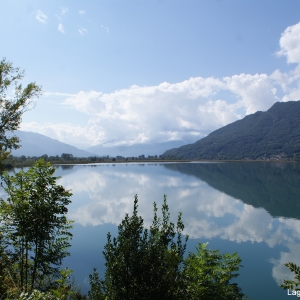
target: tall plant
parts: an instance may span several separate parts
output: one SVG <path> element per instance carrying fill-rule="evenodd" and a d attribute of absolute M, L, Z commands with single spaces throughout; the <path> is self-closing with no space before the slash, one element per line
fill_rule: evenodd
<path fill-rule="evenodd" d="M 241 259 L 237 253 L 229 254 L 222 254 L 217 250 L 211 250 L 207 249 L 207 243 L 201 244 L 200 242 L 196 248 L 197 252 L 195 253 L 190 252 L 185 261 L 185 265 L 183 273 L 186 280 L 187 290 L 187 299 L 205 299 L 209 300 L 222 299 L 246 299 L 246 298 L 236 283 L 231 282 L 232 279 L 238 277 L 239 273 L 236 273 L 241 265 Z"/>
<path fill-rule="evenodd" d="M 126 214 L 118 228 L 118 236 L 112 239 L 109 232 L 107 236 L 107 243 L 103 252 L 106 262 L 105 279 L 100 279 L 96 269 L 90 276 L 91 289 L 88 295 L 90 300 L 111 299 L 201 299 L 246 299 L 237 284 L 230 281 L 238 276 L 237 272 L 240 266 L 241 260 L 237 253 L 231 254 L 220 254 L 218 250 L 206 250 L 206 244 L 199 244 L 196 254 L 190 253 L 185 260 L 184 255 L 188 236 L 183 239 L 182 234 L 184 226 L 179 213 L 176 225 L 170 221 L 170 215 L 165 194 L 162 209 L 162 218 L 157 217 L 157 207 L 154 202 L 154 218 L 149 230 L 144 228 L 143 219 L 138 214 L 138 199 L 135 195 L 132 217 Z"/>
<path fill-rule="evenodd" d="M 182 242 L 182 232 L 184 226 L 181 220 L 181 214 L 179 214 L 176 226 L 170 220 L 170 215 L 165 195 L 162 207 L 162 218 L 157 217 L 157 207 L 154 202 L 154 218 L 150 230 L 144 229 L 142 217 L 138 216 L 138 199 L 136 194 L 134 201 L 133 215 L 131 217 L 127 214 L 121 223 L 118 228 L 119 234 L 117 238 L 112 238 L 109 232 L 107 236 L 107 243 L 103 252 L 106 260 L 106 271 L 104 280 L 99 279 L 98 273 L 94 269 L 94 274 L 89 276 L 92 289 L 89 293 L 89 299 L 134 299 L 178 299 L 179 294 L 183 292 L 183 280 L 181 273 L 184 252 L 185 252 L 187 237 Z"/>
<path fill-rule="evenodd" d="M 4 233 L 2 238 L 8 246 L 13 249 L 13 253 L 9 254 L 11 264 L 14 263 L 15 275 L 13 279 L 15 284 L 27 291 L 31 291 L 37 286 L 42 289 L 50 286 L 59 275 L 59 267 L 62 263 L 62 259 L 69 254 L 67 250 L 70 245 L 69 242 L 72 236 L 70 232 L 72 221 L 68 221 L 66 217 L 67 206 L 70 202 L 71 192 L 64 189 L 64 187 L 57 184 L 57 180 L 61 177 L 54 177 L 55 168 L 50 163 L 46 163 L 41 159 L 34 164 L 27 172 L 21 171 L 12 176 L 7 173 L 3 174 L 4 188 L 8 196 L 6 200 L 1 200 L 0 210 L 2 232 Z"/>

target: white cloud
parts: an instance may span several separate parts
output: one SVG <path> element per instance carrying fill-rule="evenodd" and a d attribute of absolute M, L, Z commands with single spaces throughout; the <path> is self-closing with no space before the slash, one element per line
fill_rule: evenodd
<path fill-rule="evenodd" d="M 61 7 L 61 14 L 62 16 L 66 14 L 66 13 L 69 9 L 66 7 Z"/>
<path fill-rule="evenodd" d="M 287 27 L 283 33 L 282 34 L 280 40 L 280 44 L 281 50 L 277 52 L 278 57 L 279 56 L 286 56 L 288 64 L 289 63 L 300 63 L 300 22 L 292 26 Z"/>
<path fill-rule="evenodd" d="M 38 10 L 36 17 L 37 20 L 42 23 L 46 24 L 47 19 L 48 19 L 47 15 L 46 15 L 40 10 Z"/>
<path fill-rule="evenodd" d="M 79 148 L 84 149 L 90 146 L 95 144 L 95 141 L 102 138 L 102 133 L 97 127 L 93 126 L 89 126 L 83 127 L 71 124 L 62 123 L 58 124 L 48 123 L 42 123 L 44 124 L 33 122 L 23 122 L 20 129 L 26 131 L 30 131 L 39 133 L 58 140 L 75 146 Z"/>
<path fill-rule="evenodd" d="M 65 33 L 63 25 L 60 23 L 59 22 L 58 29 L 59 31 L 64 34 Z"/>
<path fill-rule="evenodd" d="M 64 16 L 68 11 L 69 9 L 66 7 L 61 7 L 61 9 L 60 13 L 55 15 L 60 23 L 61 21 L 62 23 L 62 20 Z"/>
<path fill-rule="evenodd" d="M 248 113 L 269 108 L 277 99 L 272 90 L 273 86 L 270 79 L 265 75 L 247 75 L 243 74 L 239 76 L 227 77 L 222 80 L 213 77 L 207 78 L 198 77 L 189 79 L 179 83 L 172 84 L 165 82 L 155 86 L 141 86 L 134 85 L 127 89 L 118 90 L 108 94 L 94 91 L 88 92 L 81 91 L 71 97 L 67 97 L 64 103 L 90 116 L 89 124 L 99 128 L 103 139 L 97 141 L 101 143 L 113 141 L 114 144 L 132 144 L 150 141 L 161 141 L 190 138 L 198 139 L 211 131 L 243 117 L 238 111 L 242 108 Z M 218 98 L 218 92 L 227 91 L 237 100 L 231 104 L 222 99 Z"/>
<path fill-rule="evenodd" d="M 109 28 L 103 25 L 101 25 L 101 29 L 102 27 L 105 31 L 106 30 L 107 33 L 109 33 Z"/>
<path fill-rule="evenodd" d="M 81 15 L 84 15 L 86 12 L 83 10 L 79 10 L 79 12 L 77 12 Z"/>
<path fill-rule="evenodd" d="M 276 91 L 269 76 L 265 74 L 257 74 L 253 75 L 247 74 L 242 74 L 238 75 L 235 75 L 231 77 L 225 77 L 224 80 L 227 84 L 229 90 L 236 94 L 242 100 L 244 105 L 246 109 L 246 113 L 250 114 L 260 110 L 266 110 L 276 102 L 281 100 L 276 96 Z"/>
<path fill-rule="evenodd" d="M 88 32 L 87 31 L 85 28 L 81 27 L 78 29 L 78 32 L 82 35 L 83 35 Z"/>
<path fill-rule="evenodd" d="M 274 265 L 272 269 L 272 275 L 278 285 L 281 285 L 283 282 L 283 280 L 295 280 L 294 276 L 296 276 L 289 270 L 290 269 L 284 265 L 289 262 L 290 262 L 294 263 L 299 266 L 300 264 L 299 253 L 300 249 L 300 245 L 292 243 L 291 242 L 288 246 L 290 252 L 281 252 L 280 254 L 280 258 L 276 260 L 277 259 L 271 259 L 270 262 Z"/>

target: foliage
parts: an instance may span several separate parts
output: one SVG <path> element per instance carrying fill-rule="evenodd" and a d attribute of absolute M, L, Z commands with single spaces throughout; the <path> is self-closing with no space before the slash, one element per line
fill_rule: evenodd
<path fill-rule="evenodd" d="M 66 206 L 71 202 L 69 198 L 72 194 L 56 183 L 59 177 L 54 177 L 55 168 L 49 163 L 39 160 L 26 172 L 22 170 L 11 177 L 7 172 L 3 174 L 4 188 L 9 197 L 5 200 L 1 200 L 0 209 L 0 223 L 2 235 L 2 250 L 8 259 L 3 269 L 4 271 L 2 277 L 6 279 L 6 285 L 8 288 L 14 286 L 22 289 L 26 292 L 30 292 L 37 287 L 43 291 L 55 284 L 55 280 L 59 275 L 59 267 L 62 263 L 62 259 L 68 255 L 69 239 L 73 236 L 69 231 L 72 222 L 67 220 L 65 215 L 68 211 Z M 7 249 L 12 249 L 11 254 Z"/>
<path fill-rule="evenodd" d="M 300 101 L 291 101 L 289 102 L 276 102 L 267 112 L 257 112 L 247 116 L 242 119 L 232 123 L 214 131 L 204 138 L 192 144 L 169 150 L 162 154 L 164 158 L 183 159 L 232 160 L 253 159 L 251 160 L 262 159 L 277 159 L 300 160 Z"/>
<path fill-rule="evenodd" d="M 75 300 L 86 299 L 86 296 L 81 295 L 79 291 L 70 280 L 70 274 L 73 272 L 67 268 L 60 270 L 60 278 L 56 280 L 57 285 L 56 289 L 53 289 L 47 292 L 42 292 L 36 289 L 31 292 L 23 292 L 18 289 L 9 292 L 5 300 L 13 300 L 17 299 L 20 300 L 42 300 L 46 299 L 53 300 Z"/>
<path fill-rule="evenodd" d="M 133 214 L 130 218 L 127 213 L 125 218 L 118 227 L 119 236 L 112 239 L 109 232 L 107 236 L 108 241 L 103 252 L 106 260 L 106 271 L 104 280 L 100 280 L 95 269 L 94 274 L 90 276 L 91 290 L 88 295 L 89 299 L 176 299 L 180 298 L 180 294 L 184 293 L 183 284 L 184 283 L 181 271 L 183 264 L 183 256 L 185 251 L 187 238 L 182 243 L 182 231 L 184 226 L 181 220 L 181 214 L 179 214 L 176 226 L 170 220 L 170 215 L 165 195 L 162 207 L 162 219 L 157 217 L 157 207 L 154 202 L 154 218 L 150 230 L 144 229 L 142 217 L 138 216 L 138 199 L 136 194 L 134 202 Z M 177 235 L 176 242 L 174 240 Z"/>
<path fill-rule="evenodd" d="M 70 291 L 70 283 L 69 278 L 70 280 L 70 274 L 72 274 L 72 270 L 70 270 L 66 268 L 61 270 L 61 278 L 56 280 L 57 284 L 58 282 L 58 287 L 55 289 L 53 289 L 51 290 L 53 294 L 57 297 L 57 299 L 63 300 L 67 300 L 69 296 L 74 294 L 74 292 Z"/>
<path fill-rule="evenodd" d="M 206 244 L 199 244 L 198 254 L 190 253 L 186 259 L 183 258 L 188 237 L 182 243 L 182 233 L 184 226 L 179 212 L 176 226 L 171 221 L 165 195 L 162 207 L 162 218 L 158 218 L 156 205 L 154 202 L 154 218 L 149 231 L 143 227 L 143 219 L 138 214 L 137 196 L 135 196 L 133 214 L 130 218 L 127 213 L 118 228 L 118 238 L 112 238 L 108 232 L 108 240 L 103 253 L 106 260 L 106 270 L 104 279 L 100 279 L 96 269 L 90 276 L 91 289 L 87 296 L 92 300 L 105 299 L 244 299 L 241 291 L 237 284 L 229 282 L 234 278 L 238 276 L 237 272 L 240 266 L 241 260 L 237 254 L 221 254 L 216 250 L 206 250 Z"/>
<path fill-rule="evenodd" d="M 300 288 L 298 287 L 300 284 L 300 267 L 293 263 L 290 262 L 285 264 L 285 266 L 289 268 L 289 270 L 295 274 L 295 279 L 293 280 L 284 280 L 283 285 L 282 283 L 281 287 L 286 290 L 287 289 L 293 290 L 295 291 L 300 291 Z M 298 292 L 297 293 L 297 297 L 300 298 L 300 293 Z"/>
<path fill-rule="evenodd" d="M 186 265 L 183 273 L 187 281 L 188 299 L 243 299 L 243 295 L 236 283 L 230 283 L 230 280 L 238 276 L 237 272 L 240 266 L 241 260 L 237 253 L 229 254 L 220 254 L 218 250 L 210 250 L 206 249 L 208 243 L 199 244 L 197 248 L 197 253 L 190 253 L 186 259 Z"/>
<path fill-rule="evenodd" d="M 93 274 L 90 274 L 89 276 L 90 286 L 91 288 L 89 292 L 88 293 L 88 299 L 91 300 L 102 300 L 107 299 L 106 295 L 105 294 L 105 289 L 107 289 L 106 285 L 105 287 L 105 282 L 99 278 L 99 275 L 96 268 L 93 269 Z"/>
<path fill-rule="evenodd" d="M 24 89 L 18 81 L 24 78 L 24 72 L 20 71 L 19 68 L 14 68 L 13 65 L 4 58 L 0 62 L 0 162 L 9 156 L 9 150 L 19 148 L 18 144 L 19 140 L 16 136 L 10 137 L 6 134 L 18 129 L 20 124 L 23 113 L 31 107 L 32 103 L 32 98 L 37 97 L 41 94 L 41 87 L 37 86 L 35 82 L 29 83 Z M 12 97 L 7 96 L 7 92 L 9 92 L 14 84 L 14 96 Z"/>
<path fill-rule="evenodd" d="M 14 299 L 23 300 L 58 300 L 58 298 L 56 298 L 50 293 L 40 292 L 39 290 L 35 290 L 35 288 L 31 293 L 27 292 L 22 292 L 21 294 L 17 293 L 13 294 L 11 294 L 4 300 L 16 300 Z"/>

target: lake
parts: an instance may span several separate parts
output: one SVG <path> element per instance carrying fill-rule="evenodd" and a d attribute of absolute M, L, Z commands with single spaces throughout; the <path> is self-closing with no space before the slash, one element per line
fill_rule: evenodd
<path fill-rule="evenodd" d="M 72 201 L 69 207 L 68 218 L 74 220 L 73 237 L 70 257 L 64 259 L 64 265 L 73 270 L 75 279 L 82 286 L 82 291 L 86 293 L 89 288 L 88 275 L 92 273 L 94 266 L 98 269 L 100 276 L 104 275 L 104 260 L 102 252 L 108 231 L 117 236 L 117 227 L 127 212 L 132 215 L 134 195 L 137 194 L 139 199 L 139 214 L 143 217 L 146 227 L 150 226 L 153 216 L 153 202 L 157 202 L 159 209 L 163 201 L 163 195 L 166 194 L 172 221 L 176 222 L 178 213 L 182 211 L 182 219 L 185 225 L 184 234 L 190 235 L 186 253 L 194 250 L 198 242 L 208 242 L 208 249 L 218 249 L 222 252 L 238 252 L 242 260 L 240 275 L 236 280 L 245 295 L 251 299 L 288 299 L 287 292 L 279 287 L 284 279 L 293 279 L 292 273 L 283 265 L 287 262 L 293 262 L 300 265 L 300 163 L 265 162 L 232 162 L 228 163 L 188 163 L 110 164 L 58 166 L 56 175 L 62 176 L 59 183 L 73 192 Z"/>

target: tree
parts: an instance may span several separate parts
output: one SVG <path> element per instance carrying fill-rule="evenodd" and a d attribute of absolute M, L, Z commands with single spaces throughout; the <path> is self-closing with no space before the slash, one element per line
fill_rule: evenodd
<path fill-rule="evenodd" d="M 198 253 L 189 253 L 189 254 L 185 261 L 186 262 L 185 267 L 183 272 L 186 279 L 187 289 L 187 299 L 208 299 L 206 300 L 225 299 L 231 300 L 238 299 L 243 299 L 244 296 L 240 289 L 236 283 L 230 283 L 230 280 L 238 276 L 237 272 L 240 266 L 241 260 L 237 253 L 229 254 L 220 254 L 218 250 L 212 250 L 206 249 L 207 243 L 199 244 L 196 249 Z"/>
<path fill-rule="evenodd" d="M 143 227 L 143 219 L 138 214 L 138 199 L 135 195 L 133 214 L 130 218 L 127 213 L 118 228 L 118 236 L 112 239 L 111 234 L 107 234 L 107 241 L 103 253 L 106 260 L 106 270 L 104 279 L 100 279 L 96 269 L 90 276 L 91 289 L 88 294 L 89 300 L 108 299 L 215 299 L 236 299 L 245 299 L 238 285 L 229 281 L 238 276 L 237 272 L 240 266 L 241 260 L 237 254 L 221 254 L 216 250 L 206 250 L 206 244 L 199 244 L 196 254 L 190 253 L 185 260 L 184 255 L 188 236 L 183 240 L 182 233 L 184 226 L 179 212 L 176 226 L 170 220 L 170 215 L 165 194 L 162 208 L 162 218 L 158 218 L 156 205 L 154 202 L 154 217 L 149 231 Z"/>
<path fill-rule="evenodd" d="M 73 155 L 71 154 L 66 153 L 62 153 L 61 156 L 62 159 L 65 160 L 69 160 L 73 159 Z"/>
<path fill-rule="evenodd" d="M 72 236 L 70 230 L 72 221 L 68 221 L 65 215 L 68 211 L 67 206 L 70 202 L 71 193 L 55 182 L 61 177 L 54 177 L 55 168 L 49 163 L 45 163 L 43 159 L 40 159 L 26 172 L 22 170 L 13 176 L 5 172 L 3 178 L 5 184 L 4 188 L 9 197 L 5 200 L 1 199 L 0 210 L 0 223 L 2 235 L 2 245 L 4 250 L 13 249 L 12 254 L 5 251 L 10 259 L 10 265 L 12 272 L 9 276 L 13 276 L 14 284 L 24 290 L 25 292 L 30 291 L 37 287 L 44 290 L 53 285 L 54 279 L 59 276 L 59 267 L 62 263 L 62 259 L 68 255 L 67 249 L 70 245 L 69 240 Z"/>
<path fill-rule="evenodd" d="M 24 71 L 20 71 L 19 68 L 14 68 L 12 64 L 4 58 L 0 62 L 0 162 L 7 158 L 11 150 L 19 148 L 19 139 L 15 136 L 8 136 L 7 133 L 17 130 L 19 127 L 23 113 L 29 109 L 30 109 L 33 103 L 32 98 L 40 96 L 42 91 L 40 86 L 37 86 L 35 82 L 29 83 L 24 89 L 18 81 L 22 79 L 25 75 Z M 14 96 L 12 97 L 7 96 L 7 91 L 8 93 L 14 84 Z"/>
<path fill-rule="evenodd" d="M 125 218 L 118 227 L 119 234 L 117 238 L 112 238 L 109 232 L 107 236 L 107 243 L 103 252 L 106 260 L 106 271 L 104 280 L 100 279 L 95 268 L 93 275 L 90 275 L 90 281 L 92 289 L 89 293 L 89 299 L 131 299 L 180 299 L 184 289 L 183 285 L 184 281 L 181 272 L 183 265 L 183 257 L 185 250 L 188 237 L 182 243 L 182 232 L 184 226 L 181 220 L 181 213 L 179 213 L 176 226 L 170 220 L 170 215 L 165 195 L 162 207 L 162 219 L 157 217 L 157 207 L 154 202 L 154 218 L 150 230 L 144 229 L 142 217 L 138 216 L 138 199 L 136 194 L 134 202 L 133 214 L 130 218 L 127 213 Z"/>

